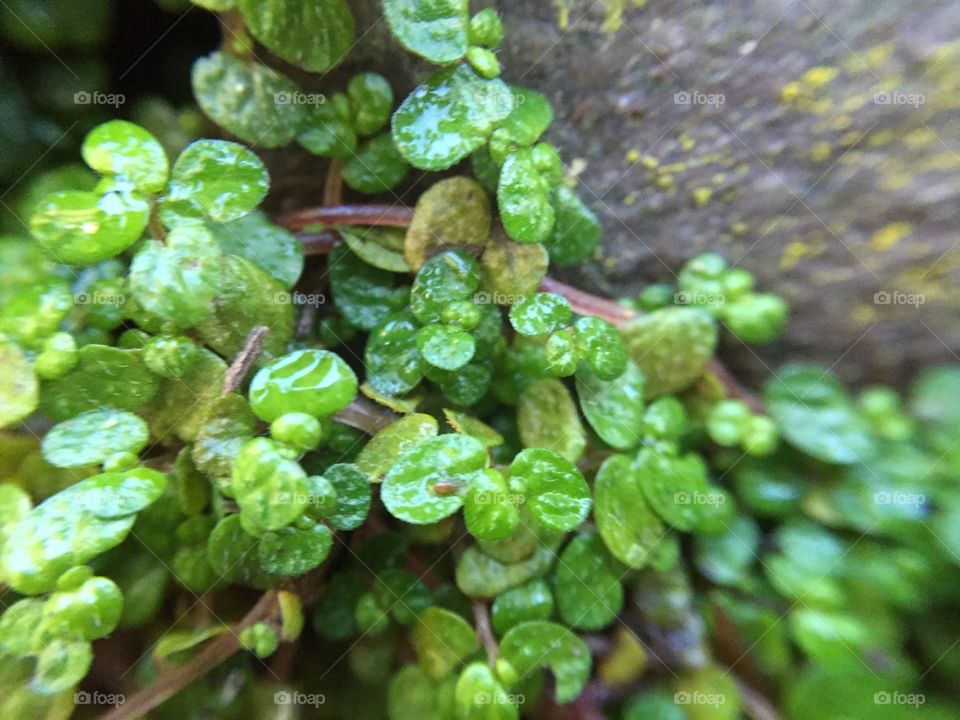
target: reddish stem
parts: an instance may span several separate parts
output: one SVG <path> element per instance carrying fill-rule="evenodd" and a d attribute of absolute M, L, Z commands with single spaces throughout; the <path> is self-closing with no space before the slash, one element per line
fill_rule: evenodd
<path fill-rule="evenodd" d="M 291 231 L 300 230 L 309 225 L 318 225 L 329 226 L 339 224 L 349 225 L 386 226 L 405 228 L 409 226 L 413 217 L 413 210 L 404 206 L 394 205 L 337 205 L 328 207 L 314 207 L 291 211 L 280 216 L 276 222 Z"/>

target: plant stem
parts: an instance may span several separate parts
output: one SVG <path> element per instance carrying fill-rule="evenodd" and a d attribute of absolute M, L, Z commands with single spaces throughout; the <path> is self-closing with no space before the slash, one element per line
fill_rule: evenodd
<path fill-rule="evenodd" d="M 474 599 L 472 603 L 473 612 L 477 636 L 481 642 L 485 649 L 490 667 L 493 667 L 498 657 L 499 653 L 498 645 L 494 636 L 491 625 L 489 613 L 489 609 L 485 601 L 478 599 Z"/>
<path fill-rule="evenodd" d="M 335 420 L 360 430 L 370 435 L 377 433 L 399 417 L 395 413 L 388 409 L 380 406 L 362 396 L 357 396 L 347 407 L 331 416 Z"/>
<path fill-rule="evenodd" d="M 333 158 L 329 164 L 325 181 L 323 199 L 323 205 L 327 207 L 338 206 L 342 204 L 342 163 L 339 159 Z"/>
<path fill-rule="evenodd" d="M 243 346 L 236 356 L 225 374 L 221 395 L 225 396 L 237 390 L 240 386 L 261 351 L 267 334 L 269 330 L 266 326 L 258 325 L 251 330 L 246 339 Z"/>
<path fill-rule="evenodd" d="M 404 206 L 378 205 L 336 205 L 327 207 L 312 207 L 285 213 L 277 219 L 278 224 L 292 231 L 298 231 L 310 225 L 318 225 L 329 226 L 339 224 L 347 225 L 408 227 L 413 217 L 413 210 Z"/>

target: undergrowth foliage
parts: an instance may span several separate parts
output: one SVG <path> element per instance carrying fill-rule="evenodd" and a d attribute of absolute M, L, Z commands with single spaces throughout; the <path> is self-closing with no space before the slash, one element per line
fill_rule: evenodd
<path fill-rule="evenodd" d="M 601 230 L 554 147 L 543 139 L 554 113 L 543 95 L 502 81 L 496 51 L 504 31 L 493 9 L 469 15 L 466 0 L 383 0 L 385 18 L 401 46 L 440 67 L 398 105 L 385 78 L 367 71 L 319 97 L 257 59 L 257 44 L 294 66 L 321 74 L 339 63 L 355 43 L 354 21 L 343 0 L 196 0 L 197 5 L 233 16 L 223 48 L 196 61 L 192 78 L 198 106 L 235 141 L 197 138 L 173 158 L 153 133 L 128 121 L 111 120 L 88 133 L 80 153 L 89 169 L 43 175 L 23 196 L 29 235 L 0 239 L 0 473 L 0 578 L 6 587 L 0 627 L 0 717 L 61 719 L 96 696 L 114 698 L 116 717 L 153 710 L 157 717 L 274 717 L 277 712 L 403 720 L 507 720 L 521 716 L 596 717 L 724 720 L 737 717 L 846 718 L 955 718 L 949 682 L 960 670 L 954 653 L 960 526 L 956 433 L 960 423 L 960 367 L 924 372 L 906 400 L 884 387 L 849 395 L 827 368 L 798 363 L 779 370 L 758 398 L 746 394 L 712 358 L 721 332 L 753 344 L 773 341 L 786 325 L 787 305 L 716 254 L 693 258 L 675 279 L 617 304 L 584 295 L 547 277 L 548 265 L 577 265 L 596 249 Z M 411 171 L 457 170 L 428 186 L 407 216 L 381 204 L 274 220 L 257 208 L 270 189 L 267 170 L 252 148 L 292 144 L 329 161 L 350 190 L 387 198 Z M 304 257 L 310 234 L 334 237 L 324 257 Z M 176 694 L 154 690 L 172 676 Z"/>

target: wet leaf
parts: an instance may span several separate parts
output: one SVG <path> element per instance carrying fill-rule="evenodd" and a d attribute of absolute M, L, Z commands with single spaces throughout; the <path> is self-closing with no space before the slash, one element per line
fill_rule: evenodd
<path fill-rule="evenodd" d="M 0 427 L 6 427 L 25 419 L 36 409 L 38 402 L 38 381 L 32 367 L 22 349 L 16 344 L 0 336 L 0 364 L 5 370 L 0 381 Z"/>
<path fill-rule="evenodd" d="M 601 630 L 613 621 L 619 614 L 623 605 L 624 593 L 621 581 L 625 574 L 625 568 L 612 557 L 599 536 L 591 533 L 584 533 L 574 537 L 561 554 L 556 567 L 554 584 L 558 611 L 563 621 L 572 628 L 587 630 Z"/>
<path fill-rule="evenodd" d="M 441 680 L 454 670 L 458 664 L 470 655 L 477 647 L 477 640 L 473 627 L 457 614 L 439 607 L 429 607 L 420 614 L 411 634 L 411 641 L 421 664 L 429 676 L 436 680 Z"/>
<path fill-rule="evenodd" d="M 330 255 L 329 274 L 333 299 L 337 307 L 351 324 L 366 330 L 372 329 L 392 313 L 402 310 L 407 304 L 408 291 L 406 287 L 397 285 L 395 274 L 363 262 L 347 246 L 338 246 Z"/>
<path fill-rule="evenodd" d="M 342 463 L 330 466 L 324 473 L 324 477 L 332 484 L 337 494 L 337 501 L 335 510 L 326 518 L 337 528 L 343 530 L 353 530 L 360 526 L 366 519 L 369 513 L 371 502 L 371 494 L 370 481 L 364 472 L 355 465 Z"/>
<path fill-rule="evenodd" d="M 571 462 L 577 462 L 586 447 L 586 436 L 571 395 L 563 383 L 554 379 L 543 379 L 530 384 L 521 394 L 518 402 L 517 415 L 518 429 L 524 445 L 529 448 L 547 448 L 555 451 Z"/>
<path fill-rule="evenodd" d="M 650 561 L 650 557 L 664 537 L 665 530 L 661 522 L 648 505 L 629 457 L 624 455 L 614 455 L 605 460 L 598 472 L 594 483 L 595 506 L 594 517 L 602 539 L 613 556 L 631 568 L 641 568 Z"/>
<path fill-rule="evenodd" d="M 625 371 L 619 378 L 608 381 L 601 380 L 586 366 L 577 371 L 576 384 L 578 397 L 582 411 L 588 422 L 601 439 L 613 448 L 627 450 L 637 446 L 643 434 L 644 410 L 644 383 L 643 376 L 637 365 L 630 360 Z"/>
<path fill-rule="evenodd" d="M 139 191 L 152 194 L 161 192 L 166 186 L 169 170 L 169 162 L 163 148 L 154 136 L 138 125 L 122 120 L 113 120 L 97 126 L 87 134 L 80 149 L 85 162 L 94 170 L 104 175 L 116 176 L 131 183 Z"/>
<path fill-rule="evenodd" d="M 387 509 L 393 516 L 410 523 L 419 525 L 436 522 L 456 512 L 463 503 L 462 495 L 437 492 L 436 485 L 468 486 L 473 474 L 485 466 L 487 459 L 485 447 L 477 440 L 465 435 L 449 434 L 425 440 L 418 443 L 401 456 L 384 478 L 381 493 L 381 497 Z"/>
<path fill-rule="evenodd" d="M 558 624 L 544 621 L 531 621 L 514 626 L 504 636 L 500 644 L 501 656 L 513 665 L 517 672 L 522 676 L 546 666 L 553 672 L 556 680 L 556 695 L 558 703 L 567 703 L 577 697 L 588 679 L 591 667 L 590 653 L 585 643 L 570 630 Z"/>
<path fill-rule="evenodd" d="M 138 454 L 146 444 L 148 439 L 147 425 L 142 419 L 131 413 L 115 410 L 100 410 L 87 412 L 56 425 L 44 436 L 41 446 L 44 458 L 51 464 L 58 467 L 74 467 L 99 464 L 116 452 L 130 452 Z"/>
<path fill-rule="evenodd" d="M 190 144 L 179 157 L 173 167 L 169 189 L 160 206 L 160 217 L 169 228 L 190 220 L 210 219 L 219 223 L 234 220 L 253 210 L 265 196 L 269 185 L 269 177 L 262 162 L 252 151 L 236 143 L 219 140 L 199 140 Z"/>
<path fill-rule="evenodd" d="M 288 459 L 276 443 L 265 438 L 256 438 L 247 442 L 238 453 L 232 472 L 232 491 L 241 511 L 241 520 L 246 531 L 258 535 L 271 530 L 278 530 L 289 525 L 298 519 L 306 509 L 309 489 L 304 471 L 295 461 Z"/>
<path fill-rule="evenodd" d="M 568 460 L 559 453 L 552 450 L 537 448 L 528 448 L 517 455 L 510 466 L 511 485 L 515 480 L 522 484 L 530 510 L 543 526 L 550 530 L 565 532 L 574 529 L 582 523 L 589 514 L 591 503 L 590 490 L 581 472 Z"/>
<path fill-rule="evenodd" d="M 436 419 L 429 415 L 417 413 L 405 416 L 391 423 L 374 435 L 361 451 L 356 460 L 357 466 L 370 477 L 371 482 L 379 482 L 401 456 L 419 442 L 437 436 L 438 424 Z"/>
<path fill-rule="evenodd" d="M 342 173 L 343 180 L 351 189 L 368 194 L 378 194 L 392 190 L 406 178 L 410 167 L 394 144 L 391 134 L 387 132 L 376 136 L 363 143 L 344 165 Z"/>
<path fill-rule="evenodd" d="M 303 246 L 293 234 L 270 222 L 262 211 L 253 211 L 241 218 L 225 223 L 211 223 L 210 229 L 224 253 L 232 254 L 244 258 L 269 274 L 286 289 L 292 287 L 300 277 L 304 262 L 304 253 Z"/>
<path fill-rule="evenodd" d="M 299 576 L 320 565 L 326 558 L 330 551 L 333 540 L 333 534 L 327 526 L 317 522 L 305 528 L 298 525 L 285 527 L 279 530 L 265 533 L 262 537 L 257 550 L 259 563 L 267 572 L 285 576 Z"/>
<path fill-rule="evenodd" d="M 439 70 L 410 94 L 394 114 L 392 123 L 393 137 L 400 151 L 414 167 L 424 170 L 442 170 L 450 167 L 484 144 L 497 123 L 506 117 L 513 109 L 514 99 L 509 87 L 498 79 L 489 80 L 481 78 L 467 66 L 460 64 Z"/>
<path fill-rule="evenodd" d="M 292 100 L 301 92 L 291 79 L 260 62 L 244 60 L 228 53 L 217 51 L 195 61 L 192 73 L 193 92 L 199 106 L 212 121 L 245 142 L 261 147 L 279 147 L 290 142 L 308 120 L 307 107 Z"/>
<path fill-rule="evenodd" d="M 279 57 L 310 72 L 322 73 L 339 64 L 354 45 L 355 34 L 354 19 L 345 0 L 317 0 L 307 3 L 296 0 L 238 0 L 237 4 L 247 27 L 257 40 Z"/>
<path fill-rule="evenodd" d="M 405 273 L 410 271 L 403 253 L 406 232 L 399 228 L 379 227 L 363 227 L 338 225 L 337 230 L 350 250 L 367 264 L 390 272 Z"/>
<path fill-rule="evenodd" d="M 292 352 L 274 361 L 260 370 L 251 381 L 249 393 L 251 408 L 256 415 L 267 422 L 271 422 L 287 412 L 303 412 L 318 417 L 330 415 L 347 406 L 356 397 L 357 381 L 352 369 L 337 355 L 328 351 L 311 349 Z"/>

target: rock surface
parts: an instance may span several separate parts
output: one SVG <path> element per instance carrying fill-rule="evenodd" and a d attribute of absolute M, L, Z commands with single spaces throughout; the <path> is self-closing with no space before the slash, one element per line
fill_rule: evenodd
<path fill-rule="evenodd" d="M 728 337 L 722 353 L 748 377 L 760 383 L 781 363 L 798 357 L 818 359 L 858 384 L 880 381 L 904 385 L 920 365 L 957 361 L 960 354 L 958 198 L 960 191 L 960 15 L 953 2 L 864 0 L 839 3 L 822 0 L 594 0 L 517 1 L 493 3 L 504 16 L 506 38 L 501 52 L 506 79 L 543 91 L 559 111 L 549 135 L 580 180 L 579 193 L 600 214 L 605 230 L 604 246 L 587 268 L 566 278 L 587 289 L 610 295 L 632 294 L 650 281 L 672 278 L 687 257 L 709 248 L 757 274 L 760 287 L 785 294 L 794 309 L 788 335 L 772 347 L 748 348 Z M 354 3 L 364 41 L 374 40 L 369 56 L 401 88 L 408 88 L 427 70 L 391 44 L 375 1 Z"/>

